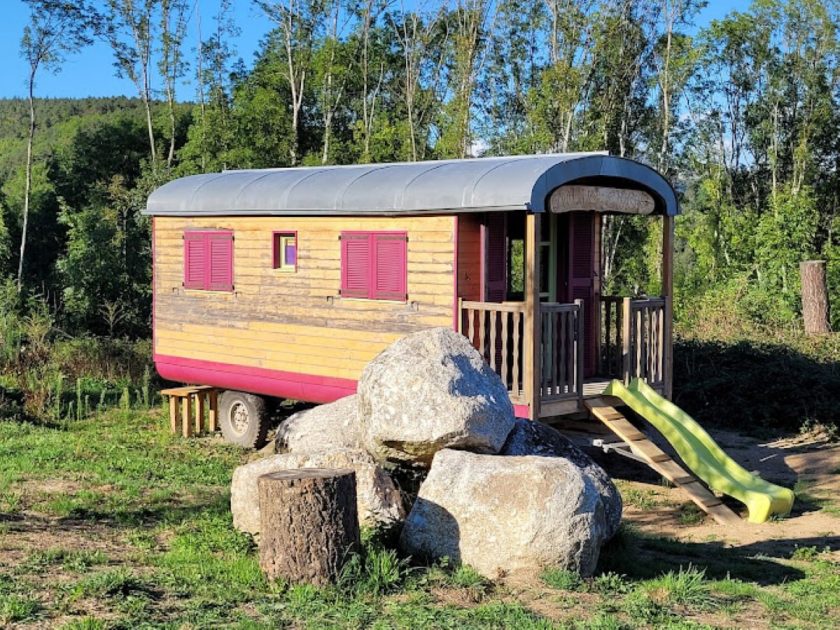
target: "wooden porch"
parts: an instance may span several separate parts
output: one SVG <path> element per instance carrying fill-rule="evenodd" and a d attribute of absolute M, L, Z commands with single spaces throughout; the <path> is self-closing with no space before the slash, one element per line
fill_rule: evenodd
<path fill-rule="evenodd" d="M 670 396 L 670 303 L 665 297 L 635 299 L 604 295 L 600 300 L 595 348 L 597 365 L 595 374 L 586 377 L 584 367 L 584 349 L 586 345 L 583 302 L 579 300 L 570 304 L 539 302 L 539 320 L 537 334 L 528 325 L 526 302 L 495 303 L 459 301 L 461 332 L 468 338 L 506 385 L 514 405 L 539 410 L 531 417 L 542 418 L 584 411 L 584 399 L 600 396 L 613 378 L 627 382 L 638 376 L 663 395 Z"/>
<path fill-rule="evenodd" d="M 458 327 L 506 385 L 518 415 L 538 419 L 587 411 L 583 400 L 600 396 L 613 378 L 628 382 L 637 376 L 664 396 L 670 398 L 672 389 L 672 304 L 671 300 L 673 217 L 663 217 L 662 296 L 636 298 L 600 295 L 599 278 L 590 304 L 581 299 L 566 303 L 545 301 L 545 294 L 540 292 L 538 275 L 540 251 L 540 215 L 527 214 L 524 241 L 524 299 L 520 301 L 475 301 L 459 299 Z M 584 321 L 587 314 L 595 319 L 594 323 Z"/>

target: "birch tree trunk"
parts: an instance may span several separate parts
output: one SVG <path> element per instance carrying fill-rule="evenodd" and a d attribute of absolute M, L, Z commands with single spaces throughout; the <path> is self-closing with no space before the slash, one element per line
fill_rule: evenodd
<path fill-rule="evenodd" d="M 20 248 L 17 275 L 17 289 L 19 293 L 22 289 L 23 274 L 26 245 L 31 192 L 33 157 L 33 147 L 35 131 L 34 85 L 37 68 L 37 64 L 30 68 L 28 84 L 29 124 L 27 143 L 27 153 L 25 173 L 24 205 L 23 209 Z"/>

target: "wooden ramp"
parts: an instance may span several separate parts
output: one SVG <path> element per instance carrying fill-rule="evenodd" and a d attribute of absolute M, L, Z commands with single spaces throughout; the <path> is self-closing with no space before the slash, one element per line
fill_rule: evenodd
<path fill-rule="evenodd" d="M 696 478 L 651 441 L 614 407 L 622 401 L 609 397 L 595 397 L 584 401 L 586 406 L 594 417 L 600 421 L 626 445 L 634 455 L 676 486 L 684 491 L 696 505 L 720 524 L 727 524 L 740 521 L 738 516 Z"/>

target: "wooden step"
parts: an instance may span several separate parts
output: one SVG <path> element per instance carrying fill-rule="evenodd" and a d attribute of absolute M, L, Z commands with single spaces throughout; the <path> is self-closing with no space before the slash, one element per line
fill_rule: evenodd
<path fill-rule="evenodd" d="M 644 461 L 654 470 L 686 493 L 695 504 L 717 522 L 724 525 L 739 521 L 739 517 L 695 477 L 688 472 L 624 417 L 618 410 L 608 404 L 600 397 L 584 401 L 592 415 L 624 441 L 633 453 Z"/>

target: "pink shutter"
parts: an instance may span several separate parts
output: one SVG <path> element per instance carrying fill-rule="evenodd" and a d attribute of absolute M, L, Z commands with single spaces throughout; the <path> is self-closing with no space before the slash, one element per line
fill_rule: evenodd
<path fill-rule="evenodd" d="M 504 302 L 507 296 L 507 238 L 505 213 L 492 213 L 487 216 L 485 226 L 484 259 L 485 269 L 485 302 Z"/>
<path fill-rule="evenodd" d="M 370 269 L 372 257 L 371 234 L 367 232 L 342 232 L 341 237 L 341 296 L 348 297 L 369 298 L 371 291 Z"/>
<path fill-rule="evenodd" d="M 205 244 L 205 234 L 197 232 L 185 232 L 184 237 L 184 279 L 183 284 L 186 289 L 205 289 L 205 270 L 207 258 Z"/>
<path fill-rule="evenodd" d="M 375 299 L 407 301 L 407 233 L 373 233 L 374 255 L 373 286 L 371 297 Z"/>
<path fill-rule="evenodd" d="M 216 232 L 207 235 L 208 239 L 207 243 L 209 263 L 207 271 L 206 283 L 208 290 L 221 291 L 233 291 L 233 234 L 229 232 Z"/>

